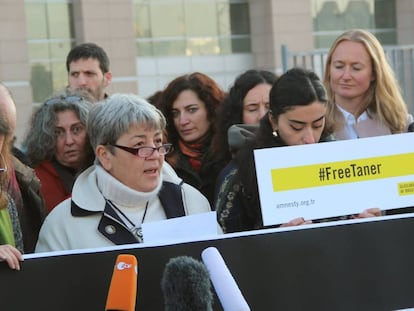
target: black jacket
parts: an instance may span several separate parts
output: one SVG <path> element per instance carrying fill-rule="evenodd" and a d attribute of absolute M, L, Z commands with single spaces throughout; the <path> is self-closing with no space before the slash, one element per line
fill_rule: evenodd
<path fill-rule="evenodd" d="M 14 189 L 10 188 L 10 193 L 16 204 L 23 236 L 24 249 L 25 253 L 33 253 L 37 242 L 39 232 L 47 213 L 44 200 L 40 192 L 40 182 L 33 169 L 24 164 L 17 158 L 13 156 L 13 163 L 18 189 Z"/>

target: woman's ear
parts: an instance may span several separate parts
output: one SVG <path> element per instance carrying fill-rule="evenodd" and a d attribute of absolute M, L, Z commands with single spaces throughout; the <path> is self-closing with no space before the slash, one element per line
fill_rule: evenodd
<path fill-rule="evenodd" d="M 98 145 L 96 148 L 96 156 L 104 169 L 108 171 L 111 169 L 112 165 L 111 159 L 112 155 L 106 147 L 102 145 Z"/>
<path fill-rule="evenodd" d="M 277 124 L 274 120 L 274 118 L 271 112 L 269 111 L 268 115 L 270 126 L 271 124 L 272 130 L 272 134 L 275 138 L 276 137 L 278 136 L 277 129 Z"/>
<path fill-rule="evenodd" d="M 277 123 L 275 121 L 273 116 L 271 112 L 268 113 L 268 118 L 271 126 L 274 131 L 278 130 L 277 129 Z"/>

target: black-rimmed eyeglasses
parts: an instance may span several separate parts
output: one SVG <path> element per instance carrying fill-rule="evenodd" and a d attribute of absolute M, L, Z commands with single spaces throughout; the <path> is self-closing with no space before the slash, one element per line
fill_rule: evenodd
<path fill-rule="evenodd" d="M 129 147 L 113 144 L 108 144 L 110 145 L 118 148 L 128 152 L 136 156 L 144 158 L 150 157 L 154 152 L 156 149 L 160 155 L 164 155 L 168 153 L 172 150 L 172 144 L 164 144 L 158 147 L 154 147 L 146 146 L 135 148 Z"/>

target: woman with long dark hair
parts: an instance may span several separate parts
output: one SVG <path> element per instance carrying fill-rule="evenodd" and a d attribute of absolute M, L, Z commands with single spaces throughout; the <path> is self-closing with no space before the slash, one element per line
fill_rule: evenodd
<path fill-rule="evenodd" d="M 216 203 L 218 221 L 224 232 L 232 232 L 259 229 L 263 227 L 253 151 L 256 149 L 318 143 L 331 140 L 332 126 L 326 120 L 326 115 L 328 100 L 327 94 L 322 82 L 314 72 L 299 68 L 293 68 L 281 76 L 274 84 L 270 92 L 270 108 L 268 114 L 261 121 L 258 131 L 254 140 L 249 141 L 247 145 L 239 151 L 235 158 L 235 168 L 229 172 L 220 186 L 220 190 Z M 380 210 L 375 208 L 364 211 L 357 217 L 368 217 L 380 214 Z M 297 218 L 284 225 L 298 225 L 311 222 L 301 218 Z"/>
<path fill-rule="evenodd" d="M 211 166 L 207 160 L 212 138 L 214 134 L 215 127 L 214 125 L 217 119 L 217 110 L 224 100 L 224 92 L 214 80 L 203 73 L 196 72 L 191 74 L 183 75 L 171 81 L 163 91 L 159 102 L 159 106 L 166 118 L 167 124 L 168 141 L 173 145 L 173 151 L 166 156 L 166 160 L 174 169 L 179 177 L 202 192 L 211 203 L 214 195 L 215 180 L 217 176 L 219 169 Z"/>

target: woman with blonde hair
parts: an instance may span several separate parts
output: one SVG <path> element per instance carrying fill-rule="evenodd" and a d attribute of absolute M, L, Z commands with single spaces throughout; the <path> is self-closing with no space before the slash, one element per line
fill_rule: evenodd
<path fill-rule="evenodd" d="M 10 177 L 11 157 L 11 142 L 13 138 L 13 133 L 9 125 L 2 114 L 0 116 L 0 261 L 6 261 L 10 268 L 13 269 L 20 270 L 20 266 L 19 262 L 23 260 L 22 253 L 24 248 L 21 228 L 15 203 L 7 191 L 11 176 Z"/>
<path fill-rule="evenodd" d="M 326 118 L 335 125 L 334 132 L 337 140 L 385 135 L 406 132 L 408 126 L 412 121 L 412 116 L 408 112 L 397 81 L 380 43 L 374 35 L 367 31 L 359 29 L 355 29 L 344 32 L 336 39 L 331 47 L 327 57 L 324 79 L 324 83 L 328 93 L 329 101 Z"/>

